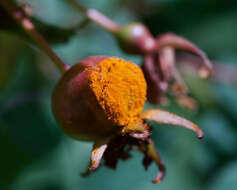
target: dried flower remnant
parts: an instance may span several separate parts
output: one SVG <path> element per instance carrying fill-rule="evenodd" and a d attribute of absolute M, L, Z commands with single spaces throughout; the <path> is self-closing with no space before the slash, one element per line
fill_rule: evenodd
<path fill-rule="evenodd" d="M 52 105 L 54 114 L 58 122 L 67 135 L 78 140 L 85 141 L 92 141 L 94 144 L 91 153 L 91 158 L 89 166 L 87 170 L 83 175 L 87 175 L 99 167 L 102 157 L 105 161 L 105 165 L 111 168 L 115 168 L 119 158 L 124 160 L 130 157 L 129 152 L 135 147 L 144 154 L 143 166 L 146 168 L 154 161 L 158 167 L 159 173 L 153 183 L 159 183 L 165 175 L 165 167 L 150 137 L 151 133 L 151 128 L 147 123 L 147 119 L 162 124 L 168 124 L 175 125 L 187 128 L 196 132 L 199 139 L 203 137 L 203 132 L 193 123 L 183 118 L 176 115 L 159 109 L 142 111 L 146 98 L 146 82 L 142 70 L 136 65 L 119 58 L 114 57 L 94 56 L 81 61 L 66 71 L 57 85 L 54 91 Z"/>
<path fill-rule="evenodd" d="M 148 84 L 147 93 L 147 97 L 149 102 L 153 103 L 158 104 L 166 102 L 166 99 L 163 97 L 165 92 L 170 91 L 176 98 L 177 100 L 181 99 L 178 97 L 182 96 L 182 98 L 187 97 L 187 93 L 188 89 L 178 71 L 175 65 L 176 60 L 175 55 L 175 50 L 180 50 L 192 53 L 198 56 L 202 59 L 203 63 L 199 69 L 199 76 L 203 78 L 207 78 L 211 74 L 212 70 L 212 66 L 210 62 L 205 53 L 192 43 L 184 38 L 171 33 L 164 34 L 157 37 L 153 37 L 147 28 L 143 24 L 139 23 L 131 23 L 120 27 L 118 31 L 115 34 L 118 40 L 120 46 L 126 53 L 142 55 L 144 59 L 142 67 Z M 196 106 L 191 104 L 189 101 L 189 105 L 185 107 L 190 107 L 194 108 Z M 176 101 L 179 103 L 181 101 Z"/>

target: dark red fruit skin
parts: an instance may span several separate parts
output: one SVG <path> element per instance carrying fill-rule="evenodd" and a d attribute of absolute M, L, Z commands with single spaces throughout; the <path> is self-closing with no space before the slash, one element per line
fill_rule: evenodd
<path fill-rule="evenodd" d="M 52 107 L 54 115 L 57 121 L 66 134 L 67 134 L 73 138 L 80 140 L 93 141 L 99 138 L 108 136 L 112 134 L 119 129 L 110 120 L 108 120 L 104 112 L 98 103 L 95 96 L 92 91 L 89 87 L 88 83 L 87 74 L 88 74 L 85 68 L 89 67 L 94 66 L 107 57 L 103 56 L 94 56 L 83 60 L 73 66 L 65 73 L 57 84 L 54 90 L 52 98 Z"/>

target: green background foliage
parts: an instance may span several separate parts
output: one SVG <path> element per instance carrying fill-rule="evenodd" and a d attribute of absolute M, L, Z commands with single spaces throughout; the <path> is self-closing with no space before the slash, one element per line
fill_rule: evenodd
<path fill-rule="evenodd" d="M 164 108 L 184 116 L 197 123 L 205 131 L 205 138 L 199 142 L 193 133 L 184 129 L 168 126 L 155 126 L 152 137 L 167 167 L 167 176 L 161 184 L 153 185 L 150 180 L 155 177 L 157 170 L 154 164 L 145 172 L 141 164 L 143 156 L 139 153 L 134 151 L 131 159 L 125 162 L 120 161 L 116 171 L 103 167 L 88 178 L 81 178 L 79 174 L 84 171 L 87 165 L 92 144 L 88 143 L 75 141 L 64 135 L 57 125 L 52 115 L 50 102 L 53 89 L 60 76 L 55 67 L 51 64 L 49 59 L 39 51 L 7 17 L 1 11 L 0 28 L 0 168 L 0 190 L 48 190 L 125 189 L 148 190 L 157 189 L 163 190 L 180 189 L 207 190 L 237 189 L 237 150 L 235 146 L 237 142 L 237 104 L 236 88 L 232 86 L 193 79 L 187 80 L 193 96 L 198 100 L 199 108 L 196 112 L 191 112 L 179 107 L 171 98 L 171 105 Z M 237 45 L 235 37 L 237 30 L 237 4 L 235 0 L 201 0 L 197 1 L 177 0 L 79 0 L 83 5 L 98 9 L 119 23 L 128 23 L 132 21 L 139 21 L 145 23 L 154 35 L 170 32 L 174 32 L 189 39 L 206 51 L 210 58 L 235 65 L 237 60 Z M 141 57 L 124 54 L 118 47 L 114 38 L 109 34 L 91 22 L 83 27 L 79 27 L 84 17 L 62 0 L 43 0 L 39 1 L 27 0 L 18 0 L 18 2 L 31 4 L 36 25 L 52 45 L 57 54 L 67 63 L 71 65 L 84 58 L 95 55 L 119 56 L 139 64 L 143 61 Z M 147 108 L 157 106 L 146 104 Z"/>

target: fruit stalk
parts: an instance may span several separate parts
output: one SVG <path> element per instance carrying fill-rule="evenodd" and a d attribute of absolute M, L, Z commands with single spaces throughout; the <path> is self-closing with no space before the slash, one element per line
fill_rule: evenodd
<path fill-rule="evenodd" d="M 0 3 L 0 4 L 8 13 L 20 26 L 28 35 L 38 46 L 42 51 L 46 53 L 59 70 L 62 73 L 66 72 L 70 67 L 61 60 L 52 49 L 48 43 L 44 38 L 36 29 L 34 25 L 30 20 L 28 16 L 26 15 L 24 11 L 17 7 L 12 3 L 6 0 L 1 0 Z"/>
<path fill-rule="evenodd" d="M 109 18 L 104 15 L 98 11 L 94 9 L 88 9 L 83 6 L 75 0 L 67 0 L 71 5 L 86 17 L 86 18 L 100 26 L 106 30 L 112 33 L 116 33 L 119 30 L 120 26 L 120 25 L 114 22 Z"/>

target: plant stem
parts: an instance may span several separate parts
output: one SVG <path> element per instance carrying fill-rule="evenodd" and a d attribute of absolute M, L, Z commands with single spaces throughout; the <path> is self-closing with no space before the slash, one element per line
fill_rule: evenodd
<path fill-rule="evenodd" d="M 48 43 L 39 32 L 38 32 L 33 24 L 23 11 L 15 6 L 15 5 L 11 3 L 7 0 L 0 0 L 0 5 L 2 5 L 8 13 L 21 27 L 32 39 L 39 47 L 40 49 L 48 55 L 59 70 L 62 73 L 66 72 L 70 67 L 61 60 L 55 53 L 49 45 Z"/>
<path fill-rule="evenodd" d="M 113 33 L 117 32 L 120 27 L 120 25 L 114 22 L 110 19 L 98 11 L 94 9 L 88 9 L 83 6 L 78 2 L 75 0 L 67 0 L 70 4 L 80 12 L 86 17 L 93 22 L 97 24 L 105 29 L 110 32 Z"/>

